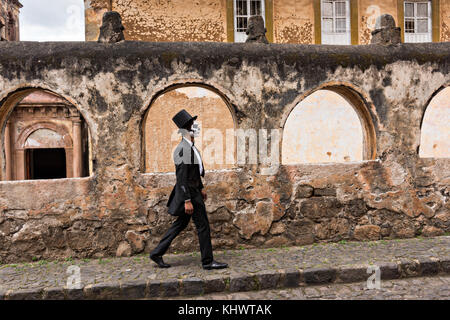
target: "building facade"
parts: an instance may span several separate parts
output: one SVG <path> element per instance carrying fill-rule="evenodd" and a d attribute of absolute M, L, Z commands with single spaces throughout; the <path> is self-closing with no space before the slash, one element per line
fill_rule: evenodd
<path fill-rule="evenodd" d="M 19 12 L 22 7 L 22 5 L 19 1 L 15 0 L 0 0 L 0 41 L 20 41 L 19 24 Z"/>
<path fill-rule="evenodd" d="M 180 0 L 85 0 L 86 20 L 86 40 L 97 40 L 103 13 L 108 10 L 118 11 L 122 15 L 127 40 L 156 41 L 197 41 L 242 42 L 246 40 L 247 19 L 252 15 L 259 14 L 263 16 L 267 30 L 267 37 L 270 42 L 279 43 L 314 44 L 370 44 L 371 32 L 375 27 L 376 18 L 382 14 L 391 14 L 402 29 L 402 41 L 407 42 L 435 42 L 450 41 L 450 1 L 446 0 L 272 0 L 200 0 L 195 2 Z"/>

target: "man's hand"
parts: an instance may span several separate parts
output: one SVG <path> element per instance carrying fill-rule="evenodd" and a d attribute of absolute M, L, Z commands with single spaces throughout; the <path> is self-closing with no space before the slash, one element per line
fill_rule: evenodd
<path fill-rule="evenodd" d="M 207 199 L 207 195 L 206 191 L 202 190 L 201 193 L 204 201 L 208 200 Z"/>
<path fill-rule="evenodd" d="M 191 201 L 187 201 L 186 203 L 185 201 L 185 213 L 189 215 L 192 215 L 194 211 L 194 209 Z"/>

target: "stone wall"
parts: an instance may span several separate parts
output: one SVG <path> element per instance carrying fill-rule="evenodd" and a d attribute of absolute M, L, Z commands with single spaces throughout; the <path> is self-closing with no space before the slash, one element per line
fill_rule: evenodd
<path fill-rule="evenodd" d="M 167 213 L 166 202 L 175 181 L 174 174 L 144 173 L 143 122 L 153 100 L 173 85 L 200 84 L 213 88 L 224 97 L 236 121 L 236 128 L 283 129 L 287 118 L 297 104 L 316 90 L 327 88 L 361 101 L 366 122 L 373 130 L 373 157 L 367 154 L 363 161 L 338 164 L 282 165 L 273 175 L 261 175 L 263 165 L 238 165 L 231 169 L 206 173 L 205 183 L 209 196 L 207 203 L 214 248 L 259 247 L 306 244 L 321 241 L 362 240 L 437 235 L 450 231 L 450 159 L 418 158 L 421 130 L 421 121 L 432 96 L 450 83 L 450 43 L 406 44 L 390 47 L 374 45 L 356 46 L 280 45 L 209 43 L 159 43 L 125 42 L 115 44 L 81 43 L 24 43 L 2 42 L 0 46 L 0 115 L 2 136 L 5 129 L 5 121 L 16 103 L 33 88 L 43 88 L 60 95 L 79 109 L 91 131 L 93 172 L 91 177 L 59 180 L 0 182 L 0 260 L 4 262 L 71 257 L 95 257 L 110 256 L 130 250 L 134 253 L 149 252 L 167 229 L 172 219 Z M 172 250 L 196 251 L 199 246 L 196 233 L 192 225 L 173 242 Z M 0 155 L 0 170 L 3 180 L 5 172 L 5 153 L 2 145 Z"/>
<path fill-rule="evenodd" d="M 0 0 L 0 41 L 4 40 L 13 41 L 20 41 L 19 22 L 19 11 L 22 6 L 18 0 Z M 14 20 L 13 25 L 10 25 L 11 21 L 11 17 Z M 14 30 L 11 34 L 10 29 L 12 27 Z M 10 35 L 13 34 L 13 39 Z"/>

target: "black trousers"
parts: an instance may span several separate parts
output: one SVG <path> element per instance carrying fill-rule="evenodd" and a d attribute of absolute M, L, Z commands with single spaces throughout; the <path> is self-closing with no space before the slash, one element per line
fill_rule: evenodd
<path fill-rule="evenodd" d="M 200 246 L 201 256 L 201 260 L 203 265 L 211 263 L 213 260 L 213 254 L 211 240 L 209 223 L 206 212 L 206 208 L 201 194 L 199 191 L 191 200 L 194 208 L 194 212 L 192 218 L 196 227 Z M 186 228 L 191 218 L 191 215 L 185 214 L 181 214 L 172 225 L 163 237 L 158 245 L 151 253 L 151 255 L 162 256 L 166 253 L 172 242 L 178 235 L 182 231 Z"/>

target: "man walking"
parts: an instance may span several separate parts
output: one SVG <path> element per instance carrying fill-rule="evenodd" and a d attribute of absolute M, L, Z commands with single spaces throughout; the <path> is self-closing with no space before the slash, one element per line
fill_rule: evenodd
<path fill-rule="evenodd" d="M 150 257 L 160 268 L 167 268 L 171 266 L 165 263 L 162 258 L 177 235 L 186 228 L 192 216 L 196 227 L 200 246 L 202 265 L 205 270 L 227 268 L 228 264 L 214 261 L 211 240 L 209 223 L 204 202 L 207 198 L 207 194 L 204 190 L 201 177 L 204 177 L 204 168 L 200 153 L 196 148 L 194 144 L 194 137 L 198 135 L 199 131 L 198 125 L 194 123 L 198 116 L 193 117 L 184 109 L 177 113 L 172 119 L 179 129 L 182 135 L 182 139 L 174 153 L 174 160 L 176 168 L 176 184 L 171 193 L 167 206 L 169 207 L 168 212 L 172 215 L 178 217 L 163 237 L 157 247 L 151 252 Z"/>

